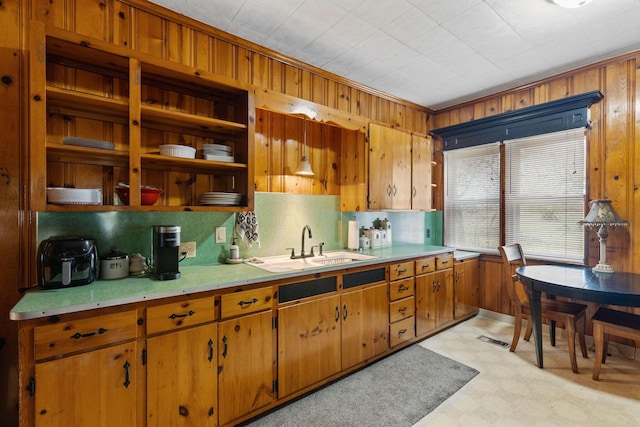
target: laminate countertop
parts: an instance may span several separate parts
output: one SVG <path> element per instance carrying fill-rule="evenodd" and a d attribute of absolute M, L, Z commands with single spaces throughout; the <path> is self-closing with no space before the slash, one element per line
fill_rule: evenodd
<path fill-rule="evenodd" d="M 18 303 L 11 309 L 9 316 L 11 320 L 24 320 L 146 301 L 176 296 L 272 281 L 307 275 L 319 272 L 342 270 L 349 268 L 399 261 L 406 259 L 452 252 L 453 248 L 441 246 L 409 244 L 398 244 L 385 248 L 368 250 L 360 253 L 376 256 L 376 258 L 303 270 L 280 273 L 271 273 L 247 264 L 217 264 L 180 267 L 181 278 L 173 280 L 160 281 L 147 277 L 131 277 L 115 280 L 98 280 L 88 285 L 59 289 L 45 290 L 37 288 L 27 291 Z"/>

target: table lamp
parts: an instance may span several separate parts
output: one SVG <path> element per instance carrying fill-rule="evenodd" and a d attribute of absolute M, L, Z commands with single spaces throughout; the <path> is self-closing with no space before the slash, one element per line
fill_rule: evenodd
<path fill-rule="evenodd" d="M 599 273 L 613 273 L 614 271 L 611 266 L 606 263 L 606 242 L 608 235 L 607 226 L 628 226 L 628 221 L 621 219 L 615 211 L 611 204 L 611 200 L 607 199 L 598 199 L 590 202 L 591 207 L 589 212 L 585 218 L 578 222 L 586 227 L 598 227 L 598 234 L 600 245 L 600 259 L 598 263 L 592 270 Z"/>

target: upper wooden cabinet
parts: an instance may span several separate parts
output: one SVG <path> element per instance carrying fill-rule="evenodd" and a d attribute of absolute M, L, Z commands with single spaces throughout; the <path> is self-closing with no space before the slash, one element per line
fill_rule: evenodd
<path fill-rule="evenodd" d="M 369 127 L 369 142 L 370 146 L 369 159 L 369 210 L 390 209 L 411 209 L 411 134 L 375 124 L 371 123 Z"/>
<path fill-rule="evenodd" d="M 431 210 L 431 138 L 412 134 L 407 132 L 371 123 L 369 127 L 369 195 L 368 206 L 369 210 L 393 209 Z"/>
<path fill-rule="evenodd" d="M 208 73 L 58 29 L 47 28 L 47 34 L 41 24 L 33 23 L 30 65 L 30 113 L 31 124 L 30 145 L 31 205 L 34 210 L 239 210 L 253 206 L 253 105 L 250 92 L 231 81 Z M 46 187 L 67 187 L 99 189 L 102 194 L 99 205 L 59 205 L 47 203 Z M 210 191 L 239 193 L 243 197 L 238 205 L 200 205 L 202 194 Z M 204 144 L 220 144 L 229 147 L 233 161 L 204 160 L 203 152 Z M 159 155 L 162 144 L 184 145 L 197 149 L 195 159 Z M 113 143 L 113 149 L 97 148 L 64 144 L 64 137 L 77 137 Z M 141 186 L 161 187 L 163 193 L 154 205 L 141 205 Z M 129 205 L 125 205 L 114 192 L 119 182 L 130 184 Z"/>

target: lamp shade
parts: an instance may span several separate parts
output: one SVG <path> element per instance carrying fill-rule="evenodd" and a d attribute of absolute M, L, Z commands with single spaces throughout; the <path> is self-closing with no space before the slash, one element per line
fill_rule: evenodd
<path fill-rule="evenodd" d="M 307 157 L 303 156 L 299 165 L 298 169 L 295 173 L 296 175 L 307 176 L 313 176 L 315 172 L 313 172 L 309 161 Z"/>
<path fill-rule="evenodd" d="M 611 204 L 611 200 L 607 199 L 598 199 L 590 202 L 591 207 L 586 217 L 582 220 L 578 222 L 585 226 L 628 226 L 628 221 L 624 220 L 618 216 Z"/>

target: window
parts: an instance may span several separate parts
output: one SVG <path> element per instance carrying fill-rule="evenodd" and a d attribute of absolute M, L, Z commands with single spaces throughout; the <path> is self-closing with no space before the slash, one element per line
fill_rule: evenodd
<path fill-rule="evenodd" d="M 445 152 L 445 244 L 456 248 L 486 252 L 494 252 L 501 243 L 500 216 L 505 224 L 504 237 L 506 244 L 517 242 L 521 243 L 528 256 L 568 262 L 583 262 L 584 233 L 578 222 L 584 216 L 584 198 L 586 182 L 584 128 L 574 129 L 513 140 L 503 141 L 504 151 L 497 143 Z M 504 182 L 504 206 L 500 204 L 501 182 Z M 500 170 L 501 150 L 504 154 L 504 170 Z"/>
<path fill-rule="evenodd" d="M 455 150 L 445 152 L 445 180 L 444 233 L 446 245 L 460 249 L 481 251 L 494 250 L 499 246 L 500 236 L 500 160 L 499 147 L 497 143 L 482 146 Z"/>
<path fill-rule="evenodd" d="M 519 242 L 530 256 L 573 262 L 582 262 L 584 255 L 584 232 L 578 221 L 584 218 L 585 172 L 585 144 L 584 129 L 574 129 L 505 142 L 505 244 Z"/>

